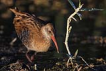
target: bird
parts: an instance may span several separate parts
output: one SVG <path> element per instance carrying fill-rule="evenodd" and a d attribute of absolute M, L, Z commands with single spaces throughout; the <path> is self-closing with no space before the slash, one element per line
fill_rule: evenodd
<path fill-rule="evenodd" d="M 15 30 L 19 39 L 20 39 L 27 49 L 27 51 L 25 55 L 29 62 L 33 62 L 32 61 L 34 57 L 34 56 L 33 54 L 30 58 L 28 54 L 28 53 L 30 50 L 35 51 L 35 54 L 39 52 L 47 52 L 50 46 L 51 46 L 52 40 L 54 43 L 56 48 L 58 53 L 59 53 L 59 49 L 57 44 L 55 36 L 54 31 L 53 25 L 51 23 L 47 23 L 43 20 L 39 18 L 34 15 L 30 14 L 26 12 L 22 12 L 17 8 L 10 8 L 10 12 L 11 10 L 15 15 L 14 20 L 13 18 L 13 22 L 15 29 Z"/>

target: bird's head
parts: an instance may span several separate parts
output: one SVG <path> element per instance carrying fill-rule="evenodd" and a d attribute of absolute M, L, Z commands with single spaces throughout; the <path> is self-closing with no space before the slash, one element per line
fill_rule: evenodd
<path fill-rule="evenodd" d="M 51 40 L 52 39 L 56 47 L 58 54 L 59 52 L 59 51 L 57 43 L 55 38 L 53 26 L 49 23 L 47 24 L 41 28 L 42 33 L 47 40 Z"/>

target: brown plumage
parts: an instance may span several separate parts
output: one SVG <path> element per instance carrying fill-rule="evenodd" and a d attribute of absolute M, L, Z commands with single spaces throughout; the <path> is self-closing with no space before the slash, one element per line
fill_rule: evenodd
<path fill-rule="evenodd" d="M 16 32 L 18 36 L 21 40 L 23 44 L 27 47 L 28 50 L 32 50 L 38 52 L 46 52 L 49 48 L 51 45 L 51 41 L 52 39 L 55 44 L 57 51 L 58 52 L 59 52 L 58 49 L 58 47 L 55 39 L 53 30 L 53 26 L 49 23 L 46 24 L 46 22 L 40 19 L 35 16 L 31 15 L 30 14 L 21 12 L 16 9 L 10 9 L 15 15 L 15 17 L 13 23 L 15 27 Z M 28 53 L 27 51 L 26 56 L 31 63 L 31 60 L 27 54 Z"/>

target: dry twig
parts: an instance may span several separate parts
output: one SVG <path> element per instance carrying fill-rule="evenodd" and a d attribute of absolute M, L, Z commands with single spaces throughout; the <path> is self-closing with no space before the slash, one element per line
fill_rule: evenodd
<path fill-rule="evenodd" d="M 65 41 L 65 45 L 69 56 L 70 56 L 67 62 L 67 68 L 70 61 L 71 62 L 73 66 L 72 58 L 73 60 L 73 58 L 69 49 L 68 42 L 69 35 L 71 31 L 72 27 L 71 25 L 70 27 L 70 21 L 71 23 L 72 19 L 76 21 L 77 21 L 74 17 L 80 10 L 82 8 L 83 4 L 81 5 L 79 5 L 79 7 L 75 9 L 75 12 L 69 16 L 68 20 L 67 18 L 67 28 Z"/>

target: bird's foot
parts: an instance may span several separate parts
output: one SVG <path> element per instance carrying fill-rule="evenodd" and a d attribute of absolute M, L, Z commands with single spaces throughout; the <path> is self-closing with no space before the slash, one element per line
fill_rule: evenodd
<path fill-rule="evenodd" d="M 26 53 L 26 57 L 31 64 L 32 62 L 32 61 L 28 54 L 29 53 Z"/>
<path fill-rule="evenodd" d="M 26 56 L 27 58 L 30 63 L 32 63 L 32 60 L 33 62 L 36 54 L 36 51 L 30 58 L 27 51 Z"/>
<path fill-rule="evenodd" d="M 34 53 L 31 57 L 31 61 L 34 61 L 35 55 Z"/>
<path fill-rule="evenodd" d="M 28 63 L 27 66 L 28 67 L 30 71 L 37 71 L 37 64 L 32 63 Z"/>

